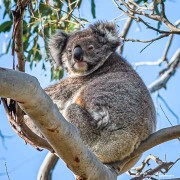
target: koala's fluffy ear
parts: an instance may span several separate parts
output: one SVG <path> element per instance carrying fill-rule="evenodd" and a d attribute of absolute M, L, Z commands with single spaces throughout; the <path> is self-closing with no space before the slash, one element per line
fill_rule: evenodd
<path fill-rule="evenodd" d="M 113 48 L 111 49 L 115 49 L 122 43 L 119 37 L 118 36 L 118 32 L 116 26 L 117 25 L 113 22 L 107 22 L 99 21 L 95 23 L 96 24 L 90 26 L 90 28 L 93 32 L 94 33 L 95 33 L 97 38 L 103 43 L 105 44 L 109 43 L 109 45 Z"/>
<path fill-rule="evenodd" d="M 61 67 L 62 65 L 62 60 L 63 50 L 65 49 L 68 37 L 69 37 L 69 34 L 66 33 L 62 31 L 58 31 L 58 32 L 51 36 L 49 40 L 48 44 L 50 55 L 52 59 L 52 64 L 56 66 L 54 67 Z"/>

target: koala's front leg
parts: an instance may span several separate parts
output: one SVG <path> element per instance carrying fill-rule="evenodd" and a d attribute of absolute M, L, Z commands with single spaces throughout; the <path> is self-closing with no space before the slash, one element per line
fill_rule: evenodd
<path fill-rule="evenodd" d="M 91 114 L 77 104 L 73 103 L 74 104 L 69 105 L 65 111 L 65 119 L 76 126 L 76 127 L 80 130 L 81 136 L 85 144 L 89 146 L 87 147 L 92 147 L 98 140 L 100 136 L 100 131 L 97 130 L 92 124 L 93 124 L 95 120 L 92 118 Z"/>

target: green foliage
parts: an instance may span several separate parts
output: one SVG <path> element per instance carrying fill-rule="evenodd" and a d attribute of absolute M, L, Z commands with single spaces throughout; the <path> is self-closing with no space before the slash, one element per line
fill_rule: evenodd
<path fill-rule="evenodd" d="M 93 16 L 93 18 L 96 18 L 95 9 L 95 1 L 93 0 L 91 0 L 91 12 Z"/>
<path fill-rule="evenodd" d="M 9 32 L 11 29 L 13 22 L 11 21 L 6 21 L 0 25 L 0 32 Z"/>
<path fill-rule="evenodd" d="M 3 18 L 5 18 L 6 14 L 12 21 L 11 7 L 12 9 L 12 1 L 10 0 L 3 0 L 2 4 L 4 5 L 4 9 Z"/>
<path fill-rule="evenodd" d="M 61 69 L 54 69 L 54 67 L 52 67 L 51 70 L 51 80 L 57 79 L 61 79 L 63 76 L 63 70 Z"/>
<path fill-rule="evenodd" d="M 56 29 L 60 29 L 66 31 L 73 31 L 82 28 L 84 24 L 88 22 L 87 20 L 80 17 L 77 10 L 81 8 L 82 0 L 77 1 L 75 0 L 63 0 L 61 1 L 57 0 L 53 0 L 53 2 L 41 0 L 39 1 L 32 0 L 30 5 L 27 7 L 24 15 L 23 28 L 23 41 L 25 60 L 30 63 L 30 68 L 34 67 L 39 61 L 43 61 L 42 69 L 46 70 L 45 64 L 44 62 L 50 59 L 48 52 L 47 42 L 50 35 L 56 31 Z M 16 5 L 16 0 L 3 0 L 2 4 L 1 11 L 3 11 L 3 19 L 6 19 L 0 25 L 0 33 L 12 33 L 13 23 L 13 18 L 11 10 L 15 9 Z M 58 79 L 62 77 L 62 70 L 57 72 L 52 67 L 52 72 L 51 79 Z M 96 18 L 95 11 L 95 4 L 94 0 L 91 0 L 91 10 L 93 18 Z M 6 53 L 10 50 L 11 41 L 12 42 L 10 38 L 8 45 Z"/>
<path fill-rule="evenodd" d="M 143 2 L 146 3 L 149 1 L 147 0 L 137 0 L 136 3 L 139 4 Z"/>

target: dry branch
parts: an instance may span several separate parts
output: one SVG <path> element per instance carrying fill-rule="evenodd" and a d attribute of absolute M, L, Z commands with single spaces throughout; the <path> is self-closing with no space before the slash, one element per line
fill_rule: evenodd
<path fill-rule="evenodd" d="M 149 87 L 148 87 L 150 92 L 152 93 L 162 88 L 165 88 L 167 83 L 172 76 L 173 76 L 176 71 L 177 67 L 178 68 L 180 61 L 180 50 L 179 48 L 171 59 L 171 61 L 169 63 L 167 68 L 166 68 L 158 79 L 149 85 Z"/>
<path fill-rule="evenodd" d="M 29 0 L 22 0 L 24 1 L 18 0 L 17 2 L 16 9 L 13 11 L 12 11 L 14 23 L 13 21 L 13 31 L 12 36 L 13 40 L 12 47 L 12 54 L 14 57 L 14 51 L 16 51 L 18 59 L 18 68 L 19 70 L 24 72 L 25 70 L 24 52 L 23 49 L 23 42 L 22 38 L 23 32 L 23 15 L 26 7 L 29 2 Z M 14 65 L 15 67 L 15 64 Z"/>
<path fill-rule="evenodd" d="M 178 159 L 174 162 L 165 162 L 160 159 L 157 157 L 153 155 L 149 155 L 142 163 L 142 165 L 138 167 L 132 169 L 136 171 L 136 173 L 134 173 L 130 171 L 129 170 L 130 175 L 135 175 L 135 177 L 130 180 L 142 180 L 146 178 L 150 178 L 157 173 L 159 173 L 166 174 L 171 168 L 179 159 Z M 146 165 L 149 165 L 149 161 L 152 160 L 158 164 L 158 166 L 152 169 L 149 169 L 142 173 L 142 172 Z"/>
<path fill-rule="evenodd" d="M 122 37 L 123 40 L 126 41 L 136 42 L 149 43 L 156 41 L 165 37 L 169 36 L 169 34 L 163 34 L 159 36 L 158 37 L 147 40 L 143 40 L 130 38 L 124 38 Z"/>
<path fill-rule="evenodd" d="M 164 10 L 164 4 L 163 2 L 161 3 L 162 7 L 162 11 L 160 15 L 154 14 L 149 14 L 144 11 L 132 8 L 132 5 L 130 0 L 127 4 L 124 0 L 119 0 L 119 2 L 129 11 L 126 14 L 130 17 L 132 17 L 132 14 L 137 14 L 148 18 L 156 21 L 163 22 L 169 29 L 169 33 L 178 34 L 180 34 L 180 29 L 175 25 L 174 25 L 166 18 Z M 166 33 L 167 31 L 166 32 L 162 30 L 160 30 L 151 26 L 147 23 L 141 18 L 139 16 L 137 17 L 133 16 L 135 17 L 133 18 L 139 22 L 142 22 L 144 24 L 149 28 L 154 30 L 160 33 Z"/>

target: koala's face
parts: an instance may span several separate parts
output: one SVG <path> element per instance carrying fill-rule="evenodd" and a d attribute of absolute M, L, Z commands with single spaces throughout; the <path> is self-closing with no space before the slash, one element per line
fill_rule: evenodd
<path fill-rule="evenodd" d="M 120 42 L 116 28 L 115 24 L 111 23 L 106 23 L 98 22 L 87 29 L 70 34 L 68 34 L 61 32 L 53 36 L 50 40 L 49 46 L 51 55 L 54 59 L 57 65 L 62 66 L 67 72 L 69 76 L 84 76 L 90 74 L 96 70 L 103 65 L 108 58 L 116 49 Z"/>

